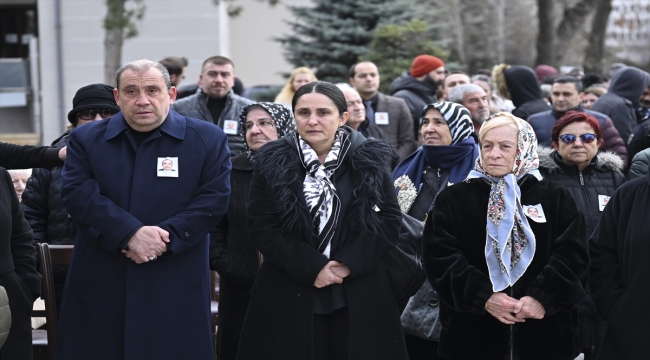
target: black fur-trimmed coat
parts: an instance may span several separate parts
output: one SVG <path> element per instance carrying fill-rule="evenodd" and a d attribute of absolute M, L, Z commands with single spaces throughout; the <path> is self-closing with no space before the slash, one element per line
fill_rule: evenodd
<path fill-rule="evenodd" d="M 594 231 L 600 219 L 602 212 L 599 205 L 599 196 L 612 196 L 618 187 L 624 183 L 625 179 L 621 171 L 624 166 L 624 161 L 614 152 L 600 152 L 593 158 L 591 162 L 581 173 L 576 165 L 565 163 L 557 151 L 541 146 L 538 150 L 540 161 L 539 169 L 547 180 L 555 182 L 565 187 L 572 195 L 585 219 L 588 236 Z M 586 299 L 579 305 L 580 325 L 579 339 L 582 351 L 589 354 L 595 354 L 600 347 L 607 327 L 605 320 L 599 315 L 590 293 L 590 287 L 586 286 Z"/>
<path fill-rule="evenodd" d="M 369 359 L 407 359 L 399 315 L 383 260 L 384 255 L 394 247 L 398 239 L 401 222 L 401 215 L 387 164 L 391 159 L 391 151 L 387 143 L 371 139 L 367 140 L 356 132 L 343 128 L 350 133 L 351 146 L 343 162 L 332 178 L 341 201 L 341 209 L 329 259 L 316 250 L 312 223 L 303 193 L 304 170 L 293 135 L 265 145 L 257 153 L 247 212 L 250 237 L 265 259 L 252 290 L 250 303 L 239 346 L 237 359 L 309 359 L 312 355 L 312 335 L 313 303 L 316 290 L 314 283 L 320 271 L 330 259 L 345 263 L 351 272 L 342 284 L 349 317 L 349 333 L 348 358 L 358 360 Z"/>
<path fill-rule="evenodd" d="M 446 187 L 437 197 L 431 221 L 426 222 L 424 233 L 424 261 L 428 279 L 441 298 L 440 317 L 442 328 L 438 352 L 446 360 L 504 360 L 572 360 L 579 354 L 578 339 L 578 305 L 584 298 L 584 284 L 587 279 L 589 260 L 586 231 L 583 218 L 569 192 L 558 184 L 545 180 L 539 181 L 530 174 L 519 180 L 522 205 L 541 205 L 546 219 L 546 223 L 528 222 L 536 238 L 535 255 L 522 277 L 512 286 L 502 291 L 517 300 L 524 296 L 531 296 L 542 304 L 546 312 L 542 320 L 528 319 L 523 323 L 508 325 L 502 323 L 485 310 L 485 304 L 493 292 L 485 257 L 487 205 L 491 186 L 485 179 L 476 179 Z"/>

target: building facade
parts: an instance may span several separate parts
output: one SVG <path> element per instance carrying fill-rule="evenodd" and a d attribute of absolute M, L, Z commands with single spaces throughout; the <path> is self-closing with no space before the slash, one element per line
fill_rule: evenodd
<path fill-rule="evenodd" d="M 72 107 L 72 99 L 77 89 L 88 84 L 104 82 L 104 34 L 103 22 L 107 11 L 106 0 L 0 0 L 0 66 L 0 140 L 19 143 L 48 144 L 65 132 L 67 125 L 67 114 Z M 185 56 L 189 61 L 186 78 L 179 86 L 198 82 L 202 60 L 214 55 L 230 56 L 236 66 L 236 74 L 246 86 L 265 85 L 280 85 L 285 81 L 281 74 L 291 72 L 292 66 L 284 60 L 281 45 L 272 39 L 290 30 L 284 21 L 292 16 L 287 6 L 308 5 L 310 0 L 286 0 L 275 6 L 256 1 L 237 1 L 233 4 L 243 7 L 239 16 L 231 18 L 227 15 L 226 1 L 217 3 L 213 0 L 144 0 L 145 16 L 137 22 L 138 36 L 124 41 L 122 56 L 123 62 L 141 58 L 156 60 L 169 56 Z"/>

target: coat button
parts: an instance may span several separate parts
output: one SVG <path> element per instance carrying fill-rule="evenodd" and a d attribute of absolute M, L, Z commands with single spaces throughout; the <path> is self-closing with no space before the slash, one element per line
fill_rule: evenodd
<path fill-rule="evenodd" d="M 189 232 L 186 232 L 184 233 L 185 237 L 189 237 L 190 236 Z"/>

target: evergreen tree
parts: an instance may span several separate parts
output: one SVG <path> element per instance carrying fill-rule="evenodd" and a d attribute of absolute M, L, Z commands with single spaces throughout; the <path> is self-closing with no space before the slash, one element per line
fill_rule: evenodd
<path fill-rule="evenodd" d="M 405 16 L 402 2 L 392 0 L 313 0 L 315 7 L 289 7 L 298 21 L 288 22 L 294 33 L 275 39 L 283 44 L 286 59 L 296 67 L 305 66 L 314 69 L 317 77 L 322 80 L 333 82 L 347 82 L 349 69 L 363 55 L 368 51 L 368 46 L 373 39 L 373 32 L 380 23 L 386 23 L 403 21 Z"/>
<path fill-rule="evenodd" d="M 449 53 L 442 48 L 440 42 L 432 41 L 432 29 L 427 27 L 424 21 L 418 19 L 403 25 L 391 24 L 382 25 L 376 29 L 373 39 L 369 47 L 369 51 L 360 59 L 370 61 L 377 65 L 381 77 L 380 90 L 387 94 L 392 81 L 405 71 L 409 71 L 411 63 L 416 56 L 424 54 L 432 55 L 440 58 L 449 66 L 447 62 Z"/>

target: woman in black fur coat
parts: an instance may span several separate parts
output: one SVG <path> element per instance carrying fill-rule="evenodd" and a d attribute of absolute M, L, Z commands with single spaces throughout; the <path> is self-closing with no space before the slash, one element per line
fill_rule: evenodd
<path fill-rule="evenodd" d="M 248 235 L 248 225 L 246 221 L 246 207 L 256 153 L 262 146 L 283 136 L 290 131 L 294 122 L 291 112 L 282 105 L 268 102 L 262 102 L 249 105 L 243 109 L 239 117 L 241 135 L 244 141 L 246 151 L 232 159 L 232 169 L 230 174 L 231 190 L 227 213 L 210 235 L 210 267 L 219 273 L 219 324 L 217 332 L 217 356 L 219 360 L 235 360 L 237 349 L 252 287 L 259 267 L 258 254 L 252 241 Z"/>
<path fill-rule="evenodd" d="M 538 171 L 537 142 L 534 132 L 528 123 L 508 113 L 498 113 L 482 125 L 479 135 L 481 154 L 474 170 L 470 172 L 466 181 L 446 188 L 438 195 L 433 213 L 433 221 L 425 224 L 424 243 L 424 258 L 428 279 L 441 298 L 440 316 L 442 327 L 438 352 L 443 358 L 451 360 L 469 359 L 496 360 L 508 359 L 535 360 L 573 360 L 579 353 L 577 338 L 578 317 L 577 306 L 585 297 L 583 287 L 587 277 L 589 258 L 584 220 L 571 194 L 562 186 L 542 179 Z"/>
<path fill-rule="evenodd" d="M 392 183 L 388 164 L 392 160 L 390 146 L 383 142 L 365 138 L 344 125 L 348 117 L 346 101 L 342 92 L 331 83 L 313 82 L 301 87 L 294 96 L 292 104 L 296 121 L 296 133 L 262 147 L 256 155 L 247 214 L 250 236 L 264 259 L 253 289 L 237 355 L 237 359 L 327 359 L 346 360 L 383 359 L 402 360 L 407 358 L 397 307 L 383 260 L 384 255 L 394 247 L 399 237 L 401 215 Z"/>

